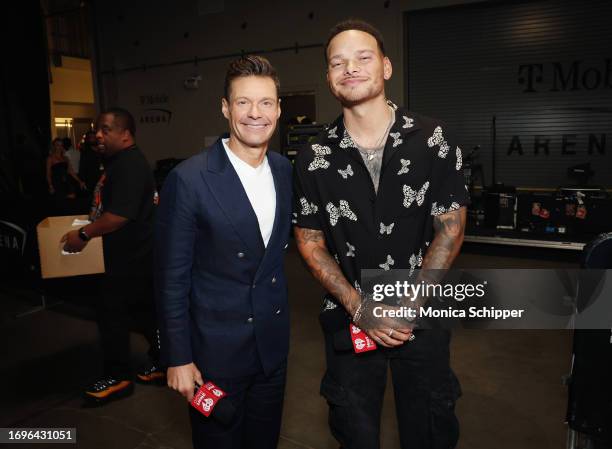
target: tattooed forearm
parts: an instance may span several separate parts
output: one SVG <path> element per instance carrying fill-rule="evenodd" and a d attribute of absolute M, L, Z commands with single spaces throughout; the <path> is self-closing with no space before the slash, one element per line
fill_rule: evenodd
<path fill-rule="evenodd" d="M 429 284 L 437 284 L 443 279 L 459 251 L 463 241 L 463 237 L 466 219 L 466 208 L 462 206 L 459 210 L 453 211 L 434 217 L 434 227 L 435 235 L 424 258 L 423 263 L 415 281 L 415 285 L 422 282 Z M 417 310 L 430 299 L 426 296 L 408 297 L 403 301 L 404 305 L 414 308 Z"/>
<path fill-rule="evenodd" d="M 310 242 L 318 242 L 324 239 L 324 235 L 322 231 L 318 230 L 303 228 L 296 228 L 294 234 L 298 245 L 302 245 L 306 244 Z"/>
<path fill-rule="evenodd" d="M 423 281 L 431 283 L 435 283 L 441 280 L 445 274 L 445 270 L 449 269 L 460 250 L 463 240 L 466 218 L 466 207 L 461 207 L 460 209 L 434 217 L 434 226 L 435 236 L 424 258 L 418 281 Z"/>
<path fill-rule="evenodd" d="M 424 269 L 448 269 L 459 252 L 463 239 L 466 217 L 466 209 L 463 207 L 455 211 L 440 215 L 434 218 L 434 224 L 435 236 L 425 256 L 422 267 Z"/>
<path fill-rule="evenodd" d="M 355 312 L 361 301 L 359 294 L 355 289 L 346 279 L 339 266 L 329 252 L 325 244 L 325 240 L 322 231 L 296 227 L 294 232 L 298 248 L 309 269 L 313 275 L 330 294 L 340 301 L 340 302 L 351 315 Z"/>
<path fill-rule="evenodd" d="M 356 291 L 347 281 L 339 266 L 326 248 L 316 247 L 311 249 L 311 256 L 307 262 L 313 274 L 328 292 L 338 299 L 351 315 L 358 306 L 360 302 L 359 294 Z"/>

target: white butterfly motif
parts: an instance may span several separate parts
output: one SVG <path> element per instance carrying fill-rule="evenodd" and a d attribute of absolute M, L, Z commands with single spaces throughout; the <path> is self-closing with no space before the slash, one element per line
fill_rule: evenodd
<path fill-rule="evenodd" d="M 408 116 L 403 116 L 404 121 L 405 119 L 405 125 L 404 123 L 403 128 L 412 128 L 414 125 L 414 119 L 407 117 Z"/>
<path fill-rule="evenodd" d="M 320 168 L 326 169 L 331 165 L 328 161 L 324 159 L 324 156 L 331 154 L 331 149 L 326 146 L 322 146 L 318 144 L 313 144 L 312 148 L 315 154 L 315 156 L 313 160 L 310 164 L 308 168 L 309 171 L 313 171 Z"/>
<path fill-rule="evenodd" d="M 355 246 L 352 245 L 348 242 L 346 242 L 347 248 L 348 246 L 348 251 L 346 254 L 347 257 L 355 257 Z"/>
<path fill-rule="evenodd" d="M 456 147 L 456 158 L 457 160 L 456 165 L 455 167 L 457 171 L 461 169 L 462 165 L 462 152 L 460 148 L 461 147 Z"/>
<path fill-rule="evenodd" d="M 353 176 L 354 174 L 354 173 L 350 164 L 348 164 L 346 170 L 338 169 L 338 173 L 344 178 L 342 179 L 347 179 L 349 175 L 350 176 Z"/>
<path fill-rule="evenodd" d="M 338 307 L 339 306 L 328 298 L 326 296 L 323 301 L 323 311 L 332 310 Z"/>
<path fill-rule="evenodd" d="M 420 206 L 422 205 L 425 197 L 425 194 L 429 186 L 429 180 L 422 185 L 418 192 L 414 191 L 410 186 L 406 185 L 403 186 L 404 200 L 403 204 L 405 208 L 409 208 L 416 198 L 417 205 Z"/>
<path fill-rule="evenodd" d="M 437 126 L 434 131 L 433 135 L 428 139 L 427 143 L 430 148 L 439 145 L 438 157 L 445 158 L 449 150 L 449 144 L 444 140 L 442 128 L 439 126 Z"/>
<path fill-rule="evenodd" d="M 433 202 L 432 205 L 431 211 L 431 215 L 436 216 L 442 214 L 446 212 L 446 209 L 442 206 L 438 207 L 437 204 L 437 202 Z"/>
<path fill-rule="evenodd" d="M 395 263 L 391 255 L 387 255 L 387 258 L 385 263 L 379 264 L 379 267 L 386 271 L 389 271 L 390 269 L 394 264 Z"/>
<path fill-rule="evenodd" d="M 422 256 L 422 251 L 420 248 L 418 255 L 412 254 L 409 260 L 410 268 L 409 276 L 411 276 L 416 267 L 420 267 L 422 264 L 423 259 Z"/>
<path fill-rule="evenodd" d="M 297 218 L 298 214 L 295 212 L 293 212 L 292 215 L 293 216 L 292 220 L 292 224 L 297 224 Z"/>
<path fill-rule="evenodd" d="M 409 166 L 411 163 L 411 161 L 407 159 L 400 159 L 400 161 L 402 166 L 398 172 L 397 174 L 399 175 L 404 174 L 409 172 Z"/>
<path fill-rule="evenodd" d="M 329 139 L 334 138 L 338 138 L 337 133 L 336 135 L 337 127 L 336 125 L 335 127 L 329 130 L 328 131 L 328 137 Z"/>
<path fill-rule="evenodd" d="M 330 216 L 330 223 L 333 227 L 336 225 L 340 217 L 345 217 L 352 221 L 357 221 L 357 216 L 352 212 L 348 203 L 346 200 L 340 200 L 338 209 L 332 202 L 327 204 L 326 209 Z"/>
<path fill-rule="evenodd" d="M 356 146 L 354 142 L 351 137 L 345 129 L 343 137 L 339 144 L 340 147 L 344 149 L 351 147 L 356 148 Z"/>
<path fill-rule="evenodd" d="M 439 206 L 438 207 L 437 202 L 433 202 L 431 211 L 431 215 L 435 216 L 439 215 L 456 210 L 460 208 L 460 205 L 456 202 L 452 202 L 448 209 L 443 206 Z"/>
<path fill-rule="evenodd" d="M 300 202 L 302 210 L 301 209 L 301 214 L 306 216 L 307 215 L 316 214 L 318 210 L 318 206 L 313 203 L 308 203 L 307 199 L 305 197 L 301 197 Z"/>
<path fill-rule="evenodd" d="M 396 133 L 392 133 L 388 134 L 394 139 L 392 146 L 394 148 L 398 146 L 403 143 L 403 141 L 400 137 L 400 133 L 398 132 L 394 132 Z"/>
<path fill-rule="evenodd" d="M 389 235 L 392 231 L 395 223 L 392 223 L 387 226 L 382 223 L 381 221 L 380 226 L 380 234 L 384 235 L 385 234 Z"/>
<path fill-rule="evenodd" d="M 354 284 L 355 288 L 357 291 L 357 292 L 361 294 L 362 292 L 362 290 L 360 285 L 357 280 L 356 282 L 355 280 Z"/>

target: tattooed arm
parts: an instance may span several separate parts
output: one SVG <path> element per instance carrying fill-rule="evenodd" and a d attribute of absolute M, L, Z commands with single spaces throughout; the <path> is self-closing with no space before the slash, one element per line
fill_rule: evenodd
<path fill-rule="evenodd" d="M 353 318 L 362 301 L 362 297 L 346 278 L 338 265 L 327 249 L 323 232 L 318 230 L 303 228 L 296 226 L 294 232 L 298 249 L 312 274 L 328 292 L 336 298 Z M 377 343 L 387 347 L 398 346 L 409 338 L 410 333 L 399 330 L 397 325 L 388 325 L 386 330 L 364 329 Z M 395 328 L 395 338 L 391 338 L 388 334 L 388 327 Z"/>
<path fill-rule="evenodd" d="M 459 252 L 463 242 L 466 219 L 466 208 L 462 207 L 457 210 L 442 214 L 434 217 L 434 225 L 435 236 L 425 256 L 422 266 L 422 270 L 441 270 L 440 273 L 449 268 Z"/>
<path fill-rule="evenodd" d="M 361 297 L 354 287 L 348 282 L 338 265 L 327 249 L 323 232 L 318 230 L 303 228 L 295 226 L 294 232 L 299 252 L 313 275 L 330 294 L 340 301 L 340 302 L 350 315 L 353 316 L 361 302 Z"/>
<path fill-rule="evenodd" d="M 435 234 L 434 238 L 425 256 L 415 284 L 421 283 L 422 281 L 428 284 L 437 284 L 443 279 L 459 252 L 464 238 L 464 233 L 466 221 L 466 207 L 462 207 L 457 210 L 442 214 L 434 217 L 433 223 Z M 412 308 L 421 306 L 427 302 L 428 298 L 419 297 L 421 298 L 411 298 L 410 304 L 404 303 Z"/>

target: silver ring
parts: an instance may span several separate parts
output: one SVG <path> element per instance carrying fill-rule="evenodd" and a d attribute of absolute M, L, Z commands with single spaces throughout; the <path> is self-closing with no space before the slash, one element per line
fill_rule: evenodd
<path fill-rule="evenodd" d="M 388 334 L 389 339 L 392 335 L 394 331 L 394 329 L 390 329 L 389 333 Z"/>

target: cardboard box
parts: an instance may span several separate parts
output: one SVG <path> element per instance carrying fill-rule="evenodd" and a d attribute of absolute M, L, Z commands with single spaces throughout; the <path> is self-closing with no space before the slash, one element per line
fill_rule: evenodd
<path fill-rule="evenodd" d="M 78 230 L 83 224 L 74 224 L 75 219 L 86 220 L 87 216 L 81 216 L 69 216 L 49 217 L 40 222 L 37 226 L 37 233 L 41 267 L 42 278 L 53 278 L 102 273 L 105 272 L 102 241 L 101 237 L 91 239 L 81 253 L 66 254 L 63 250 L 62 236 L 71 230 Z"/>

